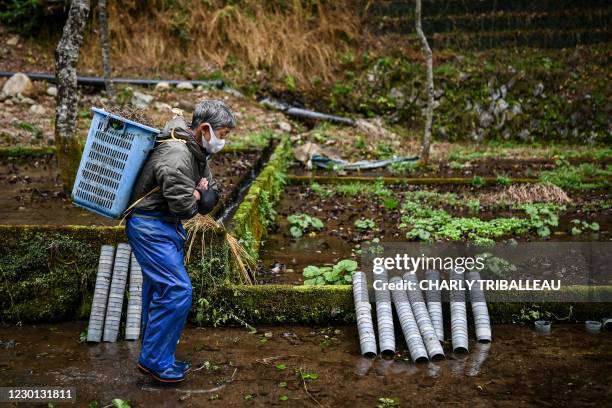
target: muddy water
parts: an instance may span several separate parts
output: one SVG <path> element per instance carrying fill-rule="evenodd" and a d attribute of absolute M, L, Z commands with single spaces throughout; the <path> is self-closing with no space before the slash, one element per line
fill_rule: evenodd
<path fill-rule="evenodd" d="M 69 196 L 63 189 L 59 181 L 56 160 L 52 157 L 5 159 L 0 163 L 0 186 L 3 193 L 0 197 L 0 224 L 40 224 L 63 225 L 117 225 L 118 221 L 109 219 L 99 216 L 75 206 L 71 202 Z M 222 189 L 221 200 L 227 198 L 243 177 L 247 175 L 259 156 L 258 150 L 237 153 L 233 152 L 219 154 L 212 157 L 210 163 L 213 174 L 220 184 Z"/>
<path fill-rule="evenodd" d="M 309 265 L 329 265 L 353 256 L 361 243 L 377 238 L 384 242 L 401 242 L 408 241 L 405 236 L 406 230 L 399 228 L 401 215 L 399 208 L 391 210 L 383 207 L 381 200 L 372 194 L 347 197 L 336 194 L 326 199 L 312 191 L 308 185 L 291 185 L 286 187 L 281 201 L 277 207 L 277 224 L 272 227 L 260 252 L 262 262 L 258 279 L 262 283 L 303 284 L 302 270 Z M 604 189 L 590 191 L 571 192 L 570 197 L 574 204 L 560 216 L 559 226 L 553 230 L 550 239 L 556 241 L 606 241 L 612 239 L 612 209 L 585 210 L 586 206 L 593 201 L 610 199 L 610 193 Z M 395 197 L 401 203 L 405 191 L 430 190 L 444 193 L 451 192 L 456 194 L 458 202 L 465 203 L 470 198 L 500 190 L 500 186 L 495 186 L 477 189 L 471 186 L 446 185 L 433 188 L 424 186 L 408 185 L 389 185 Z M 305 212 L 321 219 L 326 227 L 320 232 L 307 234 L 296 240 L 291 237 L 286 217 L 297 212 Z M 482 210 L 475 214 L 448 204 L 442 203 L 437 206 L 456 216 L 475 217 L 485 220 L 501 217 L 525 217 L 524 212 L 507 209 Z M 601 229 L 596 233 L 586 233 L 576 236 L 570 234 L 573 219 L 599 223 Z M 355 227 L 355 221 L 363 218 L 372 219 L 376 225 L 376 229 L 364 231 Z M 542 240 L 534 234 L 516 238 L 520 241 L 535 241 Z M 306 210 L 303 203 L 308 203 Z"/>
<path fill-rule="evenodd" d="M 445 361 L 415 366 L 401 350 L 394 360 L 368 360 L 360 357 L 356 328 L 348 326 L 321 328 L 299 326 L 261 327 L 256 335 L 239 328 L 187 328 L 178 347 L 179 358 L 192 360 L 194 368 L 185 382 L 175 387 L 158 385 L 135 368 L 140 344 L 133 342 L 78 344 L 79 333 L 87 327 L 84 322 L 51 325 L 0 328 L 0 383 L 4 386 L 55 386 L 76 387 L 77 406 L 85 406 L 94 400 L 105 406 L 115 398 L 129 400 L 135 407 L 274 406 L 318 406 L 334 407 L 349 406 L 375 406 L 379 398 L 398 398 L 403 406 L 448 404 L 477 406 L 604 405 L 612 396 L 609 385 L 612 381 L 612 333 L 587 334 L 581 325 L 556 325 L 549 336 L 536 335 L 530 328 L 519 326 L 494 326 L 494 343 L 489 346 L 472 344 L 469 355 L 448 355 Z M 319 375 L 317 379 L 304 383 L 297 378 L 300 371 Z M 289 401 L 278 401 L 285 394 Z M 451 344 L 444 344 L 447 352 Z"/>

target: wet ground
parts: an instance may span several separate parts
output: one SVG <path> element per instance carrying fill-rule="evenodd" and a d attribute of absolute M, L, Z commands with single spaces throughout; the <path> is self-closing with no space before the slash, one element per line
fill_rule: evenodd
<path fill-rule="evenodd" d="M 4 158 L 0 163 L 0 183 L 3 193 L 0 199 L 0 206 L 3 210 L 0 214 L 0 224 L 40 224 L 63 225 L 117 225 L 118 221 L 101 217 L 73 205 L 70 200 L 69 195 L 63 190 L 59 179 L 56 160 L 51 156 L 28 158 Z M 210 163 L 211 171 L 221 186 L 221 199 L 227 199 L 243 177 L 248 176 L 260 154 L 259 150 L 221 153 L 212 157 Z"/>
<path fill-rule="evenodd" d="M 360 357 L 356 328 L 349 326 L 319 328 L 299 326 L 260 327 L 255 335 L 242 328 L 187 328 L 178 347 L 177 356 L 195 363 L 185 382 L 177 386 L 161 386 L 139 372 L 135 367 L 139 346 L 137 342 L 89 344 L 78 343 L 79 333 L 87 327 L 85 321 L 63 324 L 0 328 L 0 383 L 4 386 L 60 386 L 76 388 L 77 406 L 85 406 L 93 400 L 106 407 L 115 397 L 127 400 L 135 407 L 274 406 L 353 406 L 375 407 L 380 398 L 396 398 L 404 406 L 429 406 L 443 404 L 481 406 L 601 406 L 612 397 L 611 333 L 587 334 L 582 325 L 555 325 L 550 336 L 537 335 L 531 328 L 520 326 L 493 326 L 494 343 L 488 345 L 472 344 L 468 355 L 453 355 L 446 344 L 447 360 L 415 366 L 401 350 L 394 360 L 366 359 Z M 300 373 L 312 379 L 302 381 Z M 398 337 L 398 347 L 403 347 Z"/>
<path fill-rule="evenodd" d="M 575 166 L 585 163 L 589 163 L 603 167 L 612 164 L 612 158 L 608 158 L 599 160 L 587 158 L 574 158 L 560 162 L 553 159 L 512 159 L 496 158 L 494 159 L 481 159 L 464 162 L 447 161 L 431 163 L 427 168 L 409 168 L 403 171 L 393 171 L 389 167 L 369 170 L 359 170 L 335 172 L 323 169 L 316 169 L 308 170 L 302 165 L 296 162 L 291 169 L 292 173 L 298 175 L 315 176 L 313 175 L 324 176 L 336 175 L 376 177 L 386 176 L 425 177 L 465 177 L 482 176 L 495 177 L 499 175 L 516 178 L 537 178 L 542 171 L 553 170 L 560 164 L 568 163 Z"/>
<path fill-rule="evenodd" d="M 325 198 L 317 193 L 308 185 L 290 185 L 285 188 L 281 202 L 277 206 L 277 223 L 271 227 L 260 252 L 261 264 L 258 282 L 265 283 L 303 284 L 302 270 L 309 265 L 332 265 L 343 259 L 355 257 L 355 252 L 362 243 L 376 239 L 382 242 L 407 242 L 406 229 L 399 228 L 401 213 L 399 207 L 394 209 L 384 208 L 382 199 L 373 194 L 360 194 L 353 196 L 344 196 L 337 193 Z M 568 194 L 572 202 L 560 216 L 558 227 L 552 229 L 550 240 L 559 241 L 606 241 L 612 239 L 612 209 L 588 205 L 611 199 L 610 192 L 604 189 L 573 191 Z M 489 207 L 485 205 L 477 212 L 470 211 L 465 205 L 471 199 L 498 192 L 504 187 L 496 186 L 477 188 L 467 185 L 420 186 L 416 185 L 388 185 L 398 203 L 402 202 L 406 191 L 431 191 L 456 194 L 456 205 L 443 200 L 431 206 L 443 209 L 455 216 L 468 217 L 477 217 L 484 220 L 501 217 L 526 217 L 524 211 L 511 210 L 507 207 Z M 305 212 L 322 220 L 325 225 L 323 230 L 306 234 L 298 239 L 291 238 L 287 216 L 300 212 Z M 574 219 L 598 223 L 601 230 L 575 236 L 571 234 Z M 375 228 L 364 230 L 355 227 L 355 220 L 369 219 L 374 220 Z M 537 241 L 541 240 L 536 234 L 516 238 L 520 241 Z M 302 203 L 308 203 L 307 211 Z"/>

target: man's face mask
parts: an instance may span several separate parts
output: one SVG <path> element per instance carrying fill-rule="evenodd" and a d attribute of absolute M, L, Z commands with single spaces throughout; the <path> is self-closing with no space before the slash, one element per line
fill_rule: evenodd
<path fill-rule="evenodd" d="M 219 152 L 224 147 L 225 143 L 225 139 L 218 139 L 215 134 L 214 130 L 210 124 L 207 124 L 209 128 L 210 139 L 208 142 L 202 134 L 202 145 L 209 153 L 213 154 Z"/>

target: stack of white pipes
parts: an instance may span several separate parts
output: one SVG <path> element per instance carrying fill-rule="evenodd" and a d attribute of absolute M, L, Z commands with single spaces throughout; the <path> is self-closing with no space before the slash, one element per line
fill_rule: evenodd
<path fill-rule="evenodd" d="M 468 341 L 467 314 L 466 307 L 466 297 L 463 287 L 464 273 L 453 270 L 450 275 L 451 287 L 462 288 L 457 290 L 451 290 L 450 297 L 451 326 L 452 346 L 453 352 L 458 353 L 468 352 L 469 348 Z"/>
<path fill-rule="evenodd" d="M 103 340 L 109 342 L 115 342 L 118 336 L 123 304 L 123 299 L 125 295 L 125 289 L 129 267 L 131 248 L 128 244 L 122 243 L 118 245 L 113 271 L 113 275 L 110 288 L 106 314 L 104 330 Z"/>
<path fill-rule="evenodd" d="M 368 287 L 365 273 L 357 271 L 352 276 L 353 291 L 356 314 L 357 325 L 360 344 L 361 354 L 365 357 L 373 357 L 377 355 L 377 349 L 376 340 L 371 311 L 371 305 L 369 300 Z"/>
<path fill-rule="evenodd" d="M 102 334 L 108 298 L 108 293 L 111 281 L 115 252 L 115 247 L 110 245 L 102 245 L 101 250 L 96 280 L 87 334 L 87 341 L 96 342 L 100 342 L 102 338 Z"/>
<path fill-rule="evenodd" d="M 142 301 L 142 284 L 143 280 L 142 275 L 142 271 L 133 253 L 131 253 L 130 270 L 129 293 L 127 313 L 125 335 L 125 340 L 137 340 L 139 337 L 141 327 Z"/>
<path fill-rule="evenodd" d="M 129 272 L 130 285 L 125 336 L 126 340 L 133 340 L 138 339 L 140 332 L 140 325 L 142 309 L 142 271 L 132 252 L 128 243 L 119 243 L 115 252 L 115 247 L 111 245 L 103 245 L 101 249 L 89 323 L 88 322 L 87 341 L 96 342 L 104 341 L 115 342 L 119 336 L 125 290 Z"/>
<path fill-rule="evenodd" d="M 382 356 L 395 356 L 395 341 L 393 319 L 393 315 L 390 292 L 387 287 L 388 281 L 386 272 L 374 277 L 381 282 L 381 289 L 375 291 L 376 309 L 378 334 L 379 336 L 379 347 Z"/>
<path fill-rule="evenodd" d="M 441 291 L 436 283 L 441 282 L 440 273 L 434 270 L 429 270 L 424 274 L 430 289 L 425 291 L 427 303 L 423 297 L 417 276 L 411 273 L 404 274 L 402 278 L 395 276 L 389 280 L 386 272 L 374 275 L 377 282 L 375 294 L 379 343 L 381 354 L 395 355 L 395 343 L 393 319 L 391 304 L 394 305 L 412 360 L 418 362 L 444 358 L 443 344 L 444 340 L 442 297 Z M 451 287 L 456 289 L 450 290 L 451 330 L 452 351 L 456 353 L 469 351 L 466 300 L 464 273 L 454 269 L 450 275 Z M 354 272 L 353 277 L 353 290 L 360 343 L 362 355 L 371 357 L 376 355 L 377 350 L 366 277 L 364 272 Z M 489 315 L 484 294 L 479 285 L 474 283 L 470 288 L 469 295 L 476 331 L 476 340 L 480 343 L 490 343 L 492 339 Z M 476 272 L 468 272 L 468 281 L 480 281 L 480 275 Z M 394 289 L 389 291 L 388 283 L 397 289 L 403 281 L 406 290 Z"/>

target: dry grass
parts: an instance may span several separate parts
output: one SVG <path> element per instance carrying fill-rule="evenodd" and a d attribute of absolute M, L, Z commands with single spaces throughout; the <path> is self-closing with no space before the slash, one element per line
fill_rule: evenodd
<path fill-rule="evenodd" d="M 357 7 L 350 8 L 351 0 L 333 1 L 316 0 L 310 1 L 291 0 L 283 1 L 244 1 L 234 4 L 219 0 L 210 2 L 191 2 L 178 0 L 171 6 L 160 0 L 143 3 L 135 0 L 124 0 L 109 3 L 109 22 L 112 63 L 123 70 L 147 65 L 154 68 L 175 64 L 194 63 L 202 67 L 204 72 L 219 69 L 237 68 L 244 73 L 261 70 L 275 73 L 276 79 L 290 77 L 303 84 L 309 84 L 317 76 L 323 80 L 330 80 L 340 56 L 356 43 L 361 26 Z M 96 33 L 92 31 L 87 38 L 82 53 L 84 65 L 91 67 L 101 66 L 98 39 Z M 352 14 L 346 10 L 356 10 Z M 97 21 L 92 27 L 97 28 Z"/>
<path fill-rule="evenodd" d="M 122 117 L 129 120 L 142 124 L 149 126 L 154 126 L 153 121 L 144 110 L 135 107 L 130 104 L 120 105 L 112 101 L 107 101 L 109 102 L 104 103 L 102 107 L 105 111 Z"/>
<path fill-rule="evenodd" d="M 232 260 L 239 274 L 238 277 L 243 284 L 252 284 L 254 283 L 251 277 L 251 273 L 254 269 L 255 261 L 252 256 L 248 253 L 235 237 L 228 232 L 221 226 L 210 216 L 197 215 L 197 216 L 185 222 L 184 226 L 188 234 L 186 258 L 186 264 L 191 258 L 194 245 L 199 248 L 201 257 L 205 257 L 206 239 L 207 235 L 211 237 L 213 233 L 222 233 L 231 252 Z"/>
<path fill-rule="evenodd" d="M 551 184 L 514 184 L 499 192 L 483 195 L 480 201 L 484 204 L 494 204 L 498 203 L 515 204 L 515 205 L 522 204 L 540 203 L 543 202 L 559 204 L 570 204 L 571 200 L 565 192 L 560 188 Z"/>

